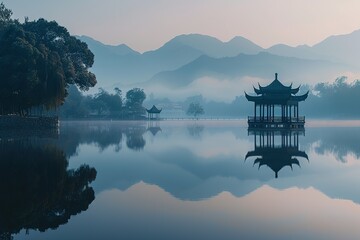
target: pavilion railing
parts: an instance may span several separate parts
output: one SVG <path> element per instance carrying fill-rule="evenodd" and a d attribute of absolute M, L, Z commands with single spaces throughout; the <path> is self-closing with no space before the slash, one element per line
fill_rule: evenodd
<path fill-rule="evenodd" d="M 249 116 L 248 118 L 248 122 L 251 123 L 305 123 L 305 116 L 293 117 L 280 117 L 259 117 Z"/>

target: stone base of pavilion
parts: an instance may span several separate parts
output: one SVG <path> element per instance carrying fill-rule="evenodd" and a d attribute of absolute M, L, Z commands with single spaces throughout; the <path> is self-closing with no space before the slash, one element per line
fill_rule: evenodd
<path fill-rule="evenodd" d="M 248 117 L 248 123 L 249 129 L 304 129 L 305 123 L 305 117 L 290 118 L 288 117 L 273 117 L 269 118 L 259 117 Z"/>

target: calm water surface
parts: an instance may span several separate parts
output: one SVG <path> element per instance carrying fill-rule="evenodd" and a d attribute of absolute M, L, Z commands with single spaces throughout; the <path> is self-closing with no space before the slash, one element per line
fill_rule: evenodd
<path fill-rule="evenodd" d="M 249 132 L 245 123 L 240 121 L 187 121 L 181 122 L 163 121 L 157 122 L 62 122 L 59 132 L 0 132 L 0 182 L 2 192 L 0 202 L 0 239 L 140 239 L 360 239 L 360 204 L 360 124 L 356 122 L 308 122 L 305 131 L 279 132 Z"/>

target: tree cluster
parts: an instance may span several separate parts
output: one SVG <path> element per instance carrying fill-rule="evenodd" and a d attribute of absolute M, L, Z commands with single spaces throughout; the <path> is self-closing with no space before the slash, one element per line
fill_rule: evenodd
<path fill-rule="evenodd" d="M 140 119 L 144 118 L 146 112 L 143 103 L 146 98 L 146 95 L 142 89 L 138 88 L 134 88 L 126 92 L 125 98 L 122 95 L 122 91 L 118 88 L 114 88 L 114 93 L 110 93 L 105 90 L 100 88 L 98 93 L 92 96 L 83 96 L 76 87 L 69 87 L 69 95 L 64 104 L 60 109 L 60 117 L 65 118 L 104 118 L 127 119 Z"/>
<path fill-rule="evenodd" d="M 360 81 L 356 80 L 350 83 L 346 77 L 339 77 L 332 83 L 319 83 L 314 86 L 312 94 L 310 94 L 307 100 L 303 104 L 303 111 L 306 116 L 317 117 L 335 118 L 339 119 L 344 118 L 360 118 L 360 113 L 358 105 L 358 100 L 360 93 Z"/>
<path fill-rule="evenodd" d="M 192 117 L 196 118 L 200 115 L 201 115 L 205 113 L 203 107 L 198 103 L 190 103 L 187 110 L 187 115 L 194 116 Z"/>
<path fill-rule="evenodd" d="M 49 22 L 43 19 L 21 23 L 17 20 L 11 19 L 12 12 L 1 3 L 0 6 L 0 114 L 16 114 L 25 115 L 34 107 L 41 107 L 47 109 L 55 109 L 62 105 L 67 95 L 67 90 L 70 85 L 75 85 L 82 90 L 87 90 L 95 85 L 97 81 L 95 75 L 88 70 L 94 63 L 94 54 L 89 50 L 87 45 L 69 34 L 66 28 L 59 25 L 54 21 Z"/>

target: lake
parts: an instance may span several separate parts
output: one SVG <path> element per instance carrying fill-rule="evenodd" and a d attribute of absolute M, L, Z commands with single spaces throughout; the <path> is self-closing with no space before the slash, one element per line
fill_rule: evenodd
<path fill-rule="evenodd" d="M 2 192 L 0 202 L 0 239 L 135 239 L 360 239 L 360 229 L 357 225 L 360 221 L 360 121 L 309 121 L 304 131 L 248 131 L 246 122 L 237 120 L 219 121 L 211 120 L 197 121 L 134 122 L 62 122 L 59 131 L 0 131 L 0 179 Z"/>

